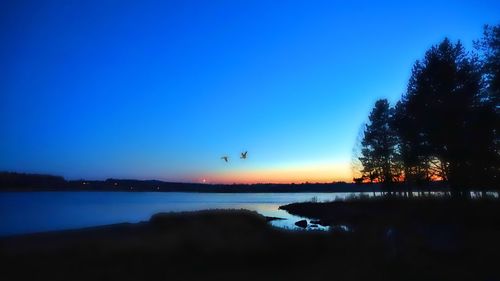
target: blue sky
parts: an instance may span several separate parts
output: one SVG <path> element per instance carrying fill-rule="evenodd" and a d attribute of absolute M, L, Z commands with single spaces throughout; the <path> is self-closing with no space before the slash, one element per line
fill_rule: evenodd
<path fill-rule="evenodd" d="M 385 97 L 394 103 L 404 90 L 414 61 L 422 57 L 426 49 L 447 36 L 454 40 L 461 39 L 468 48 L 481 36 L 483 24 L 498 24 L 500 20 L 500 1 L 378 1 L 368 2 L 346 1 L 61 1 L 2 1 L 0 5 L 0 170 L 59 174 L 71 179 L 78 178 L 103 179 L 108 177 L 151 178 L 176 181 L 241 182 L 289 182 L 350 180 L 351 150 L 359 130 L 376 99 Z M 238 152 L 249 150 L 247 161 L 238 159 Z M 219 160 L 225 153 L 231 157 L 229 164 Z"/>

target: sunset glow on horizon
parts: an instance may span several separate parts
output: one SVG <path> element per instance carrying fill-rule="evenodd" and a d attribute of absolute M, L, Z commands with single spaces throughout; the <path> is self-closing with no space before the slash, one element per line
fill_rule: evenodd
<path fill-rule="evenodd" d="M 193 182 L 201 182 L 204 178 L 208 184 L 234 184 L 232 183 L 251 184 L 267 183 L 286 184 L 293 183 L 297 184 L 304 183 L 329 183 L 343 181 L 348 182 L 352 181 L 351 171 L 348 163 L 321 163 L 317 164 L 311 164 L 291 166 L 285 165 L 281 167 L 251 170 L 249 169 L 218 171 L 210 174 L 200 180 Z"/>

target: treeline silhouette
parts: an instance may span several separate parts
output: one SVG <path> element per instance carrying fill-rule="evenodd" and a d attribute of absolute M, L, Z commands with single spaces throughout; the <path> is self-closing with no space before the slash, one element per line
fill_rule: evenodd
<path fill-rule="evenodd" d="M 485 25 L 482 39 L 474 42 L 474 51 L 468 53 L 460 41 L 455 43 L 446 38 L 440 43 L 427 50 L 423 59 L 416 61 L 413 67 L 406 91 L 396 105 L 391 107 L 386 99 L 377 100 L 369 116 L 369 121 L 355 150 L 361 177 L 353 178 L 357 182 L 380 182 L 389 190 L 397 183 L 404 183 L 410 185 L 426 185 L 431 182 L 440 181 L 447 184 L 455 194 L 466 194 L 466 189 L 484 190 L 499 189 L 500 183 L 500 25 L 492 26 Z"/>
<path fill-rule="evenodd" d="M 59 176 L 40 174 L 28 174 L 22 173 L 4 172 L 0 172 L 0 186 L 2 189 L 13 188 L 35 188 L 44 186 L 47 187 L 58 188 L 65 187 L 68 183 L 63 177 Z"/>
<path fill-rule="evenodd" d="M 381 185 L 376 184 L 370 185 L 355 185 L 351 183 L 340 182 L 328 183 L 277 184 L 273 183 L 249 184 L 212 184 L 190 183 L 168 182 L 157 180 L 112 179 L 100 180 L 67 180 L 59 176 L 5 172 L 0 172 L 0 191 L 118 191 L 141 192 L 210 192 L 233 193 L 286 192 L 373 192 L 382 191 Z M 449 191 L 446 187 L 438 182 L 431 186 L 426 186 L 426 189 L 421 191 Z"/>

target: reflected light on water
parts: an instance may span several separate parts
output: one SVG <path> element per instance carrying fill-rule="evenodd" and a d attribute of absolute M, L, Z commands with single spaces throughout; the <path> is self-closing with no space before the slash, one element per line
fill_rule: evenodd
<path fill-rule="evenodd" d="M 283 210 L 279 210 L 279 206 L 291 203 L 311 201 L 320 202 L 344 199 L 354 196 L 380 196 L 381 193 L 250 193 L 194 193 L 172 192 L 0 192 L 0 236 L 87 227 L 127 222 L 134 223 L 148 220 L 153 214 L 161 212 L 173 212 L 192 211 L 208 209 L 248 209 L 269 217 L 283 218 L 271 221 L 271 225 L 289 229 L 300 229 L 294 223 L 305 218 L 292 215 Z M 432 192 L 430 196 L 443 196 L 448 194 L 443 192 Z M 487 196 L 498 198 L 498 192 L 488 192 Z M 481 193 L 473 192 L 470 196 L 477 197 Z M 346 225 L 338 229 L 348 229 Z M 422 195 L 415 192 L 415 196 Z M 422 196 L 429 196 L 428 192 Z M 307 229 L 316 229 L 311 226 Z"/>

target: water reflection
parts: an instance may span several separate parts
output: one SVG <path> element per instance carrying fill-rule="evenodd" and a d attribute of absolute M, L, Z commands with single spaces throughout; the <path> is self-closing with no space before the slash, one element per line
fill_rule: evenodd
<path fill-rule="evenodd" d="M 304 218 L 292 215 L 283 210 L 279 210 L 279 206 L 291 203 L 310 201 L 320 202 L 344 199 L 354 196 L 379 196 L 383 194 L 370 192 L 362 193 L 191 193 L 173 192 L 169 193 L 155 192 L 140 192 L 136 193 L 122 192 L 0 192 L 0 236 L 86 227 L 127 222 L 133 223 L 148 220 L 151 215 L 160 212 L 172 212 L 191 211 L 207 209 L 246 209 L 255 211 L 265 216 L 283 218 L 283 220 L 274 220 L 270 222 L 273 226 L 296 230 L 301 229 L 294 224 Z M 309 218 L 307 230 L 325 230 L 329 228 L 321 226 L 313 227 Z M 431 196 L 443 196 L 448 194 L 435 192 Z M 498 192 L 488 192 L 489 195 L 498 198 Z M 337 229 L 349 230 L 345 225 Z M 414 196 L 423 196 L 416 192 Z M 479 193 L 475 194 L 470 196 L 479 196 Z"/>
<path fill-rule="evenodd" d="M 148 220 L 151 215 L 160 212 L 173 212 L 191 211 L 207 209 L 247 209 L 255 211 L 265 216 L 284 218 L 285 220 L 272 221 L 271 225 L 292 229 L 297 229 L 294 223 L 302 218 L 288 214 L 286 211 L 278 209 L 280 205 L 296 202 L 307 201 L 314 197 L 318 198 L 323 201 L 346 197 L 348 194 L 316 193 L 190 193 L 174 192 L 170 193 L 152 192 L 129 193 L 125 192 L 0 192 L 0 235 L 6 235 L 78 228 L 118 223 L 129 222 L 133 223 Z"/>

